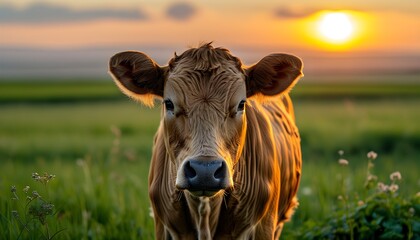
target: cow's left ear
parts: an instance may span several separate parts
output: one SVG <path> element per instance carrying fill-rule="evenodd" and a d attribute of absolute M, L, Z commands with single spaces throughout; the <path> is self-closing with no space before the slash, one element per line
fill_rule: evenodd
<path fill-rule="evenodd" d="M 115 81 L 115 82 L 122 92 L 131 97 L 142 102 L 144 104 L 148 106 L 153 106 L 154 99 L 163 97 L 163 91 L 167 67 L 161 67 L 148 56 L 144 53 L 133 51 L 127 51 L 125 52 L 121 52 L 110 58 L 109 65 L 109 70 Z"/>
<path fill-rule="evenodd" d="M 258 93 L 265 95 L 271 96 L 286 92 L 292 87 L 303 74 L 302 71 L 303 65 L 302 60 L 295 56 L 286 54 L 272 54 L 265 57 L 256 64 L 245 70 L 246 72 L 246 77 L 247 97 L 250 97 Z"/>

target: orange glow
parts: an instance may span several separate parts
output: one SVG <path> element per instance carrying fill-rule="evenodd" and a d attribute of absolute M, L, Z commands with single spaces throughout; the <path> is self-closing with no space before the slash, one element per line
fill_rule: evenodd
<path fill-rule="evenodd" d="M 182 49 L 188 46 L 194 46 L 201 42 L 214 41 L 216 45 L 232 48 L 263 48 L 269 51 L 294 51 L 298 49 L 315 51 L 319 50 L 334 51 L 391 51 L 420 52 L 420 32 L 418 31 L 419 15 L 393 11 L 374 11 L 364 12 L 347 10 L 343 11 L 320 11 L 308 16 L 290 17 L 280 17 L 267 14 L 267 11 L 231 12 L 211 8 L 201 9 L 197 15 L 187 21 L 174 21 L 162 15 L 162 9 L 157 8 L 147 12 L 152 16 L 147 20 L 100 19 L 93 21 L 85 21 L 55 22 L 39 24 L 22 22 L 12 23 L 0 22 L 0 47 L 73 48 L 96 47 L 134 48 L 138 46 L 177 46 Z M 326 38 L 320 30 L 320 23 L 326 13 L 345 13 L 351 24 L 352 28 L 350 35 L 340 42 L 334 42 Z"/>
<path fill-rule="evenodd" d="M 369 24 L 369 19 L 364 13 L 353 11 L 321 11 L 308 18 L 306 23 L 308 36 L 307 36 L 316 46 L 325 50 L 330 50 L 334 51 L 347 50 L 357 47 L 361 40 L 367 37 L 365 29 L 367 29 Z"/>

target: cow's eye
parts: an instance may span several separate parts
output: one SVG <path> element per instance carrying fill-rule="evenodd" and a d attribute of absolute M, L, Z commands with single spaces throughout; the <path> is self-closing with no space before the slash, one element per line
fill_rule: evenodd
<path fill-rule="evenodd" d="M 167 100 L 163 100 L 165 101 L 163 102 L 167 111 L 174 111 L 174 105 L 172 101 L 168 99 L 165 99 Z"/>
<path fill-rule="evenodd" d="M 246 102 L 247 101 L 244 100 L 240 101 L 240 102 L 238 106 L 237 111 L 243 111 L 245 107 Z"/>

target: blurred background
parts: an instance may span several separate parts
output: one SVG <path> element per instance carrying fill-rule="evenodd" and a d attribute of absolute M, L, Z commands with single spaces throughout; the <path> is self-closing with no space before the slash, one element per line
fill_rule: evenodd
<path fill-rule="evenodd" d="M 214 41 L 215 46 L 222 46 L 229 49 L 246 63 L 251 64 L 271 52 L 290 52 L 301 56 L 305 61 L 305 71 L 310 81 L 312 76 L 318 75 L 351 74 L 413 74 L 419 72 L 420 33 L 419 26 L 420 22 L 419 18 L 420 4 L 412 1 L 330 1 L 315 2 L 302 0 L 291 3 L 279 3 L 274 1 L 262 0 L 257 2 L 245 0 L 240 3 L 232 1 L 173 1 L 163 0 L 79 1 L 1 0 L 0 5 L 0 78 L 65 79 L 78 77 L 107 78 L 107 60 L 114 52 L 129 49 L 146 52 L 161 64 L 165 64 L 172 56 L 174 51 L 181 52 L 190 46 L 196 46 L 200 43 Z"/>
<path fill-rule="evenodd" d="M 149 214 L 147 191 L 147 177 L 153 137 L 159 123 L 160 106 L 150 109 L 130 100 L 119 91 L 108 74 L 108 60 L 115 53 L 127 50 L 137 50 L 145 53 L 164 66 L 174 54 L 207 42 L 227 48 L 248 66 L 274 51 L 295 54 L 303 59 L 305 76 L 291 92 L 302 140 L 303 162 L 302 182 L 299 194 L 300 206 L 291 222 L 284 227 L 285 239 L 301 239 L 308 231 L 301 226 L 313 226 L 313 221 L 322 222 L 341 208 L 336 197 L 346 195 L 356 202 L 364 200 L 373 190 L 367 191 L 365 185 L 369 176 L 375 176 L 379 182 L 390 184 L 389 175 L 398 170 L 402 176 L 398 192 L 402 196 L 411 196 L 420 191 L 419 163 L 420 149 L 420 3 L 415 1 L 380 0 L 322 1 L 298 0 L 285 2 L 266 0 L 221 1 L 118 0 L 72 0 L 0 0 L 0 239 L 45 238 L 45 223 L 29 220 L 27 209 L 10 194 L 10 186 L 15 185 L 21 200 L 25 198 L 24 186 L 36 189 L 55 205 L 55 213 L 47 218 L 51 234 L 56 232 L 59 239 L 153 239 L 153 222 Z M 30 179 L 33 172 L 56 174 L 47 188 Z M 379 153 L 373 168 L 368 167 L 367 153 L 372 150 Z M 348 166 L 339 166 L 338 159 L 348 160 Z M 11 211 L 19 211 L 21 218 L 15 216 Z"/>

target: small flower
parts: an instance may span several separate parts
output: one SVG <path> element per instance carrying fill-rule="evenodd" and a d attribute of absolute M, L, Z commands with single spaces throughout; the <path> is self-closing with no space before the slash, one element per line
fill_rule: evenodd
<path fill-rule="evenodd" d="M 367 157 L 370 159 L 375 160 L 377 158 L 378 154 L 376 152 L 372 151 L 370 151 L 369 153 L 368 151 Z"/>
<path fill-rule="evenodd" d="M 36 173 L 32 173 L 32 177 L 35 181 L 39 181 L 40 177 L 40 175 L 39 174 L 35 172 Z"/>
<path fill-rule="evenodd" d="M 390 179 L 393 181 L 400 180 L 402 179 L 402 177 L 399 171 L 398 171 L 396 172 L 395 172 L 390 175 Z"/>
<path fill-rule="evenodd" d="M 43 203 L 41 206 L 41 210 L 42 210 L 44 214 L 48 215 L 52 215 L 53 214 L 54 206 L 53 204 L 49 203 Z"/>
<path fill-rule="evenodd" d="M 389 187 L 389 191 L 394 192 L 396 192 L 399 188 L 400 187 L 396 184 L 391 184 Z"/>
<path fill-rule="evenodd" d="M 53 179 L 57 176 L 55 175 L 51 174 L 47 176 L 48 181 Z"/>
<path fill-rule="evenodd" d="M 385 183 L 379 182 L 377 186 L 379 191 L 382 192 L 387 192 L 389 190 L 389 186 L 384 184 Z"/>
<path fill-rule="evenodd" d="M 340 195 L 336 198 L 341 201 L 344 199 L 342 195 Z"/>
<path fill-rule="evenodd" d="M 11 192 L 13 196 L 12 195 L 12 200 L 19 200 L 19 198 L 16 192 L 16 186 L 12 186 L 11 188 Z"/>
<path fill-rule="evenodd" d="M 43 184 L 46 184 L 51 180 L 55 178 L 55 175 L 50 174 L 46 173 L 45 172 L 43 176 L 42 174 L 42 176 L 37 173 L 32 173 L 32 177 L 34 180 L 39 182 Z"/>
<path fill-rule="evenodd" d="M 409 210 L 409 214 L 412 218 L 413 217 L 415 213 L 415 209 L 411 207 Z"/>
<path fill-rule="evenodd" d="M 338 153 L 340 156 L 343 156 L 344 152 L 343 150 L 339 150 Z"/>
<path fill-rule="evenodd" d="M 23 190 L 24 193 L 28 193 L 28 192 L 30 188 L 29 186 L 26 186 Z"/>
<path fill-rule="evenodd" d="M 82 159 L 77 159 L 76 161 L 76 165 L 82 167 L 85 165 L 85 161 Z"/>
<path fill-rule="evenodd" d="M 357 204 L 359 206 L 361 206 L 365 204 L 364 201 L 360 200 L 359 200 Z"/>
<path fill-rule="evenodd" d="M 41 198 L 41 197 L 37 191 L 33 191 L 32 193 L 32 197 L 35 198 Z"/>
<path fill-rule="evenodd" d="M 348 160 L 344 159 L 339 159 L 338 162 L 339 164 L 344 166 L 349 164 Z"/>
<path fill-rule="evenodd" d="M 302 190 L 301 189 L 303 195 L 308 196 L 312 195 L 312 189 L 309 187 L 303 187 Z"/>
<path fill-rule="evenodd" d="M 379 178 L 378 177 L 372 174 L 369 174 L 367 178 L 367 180 L 368 182 L 375 181 Z"/>

